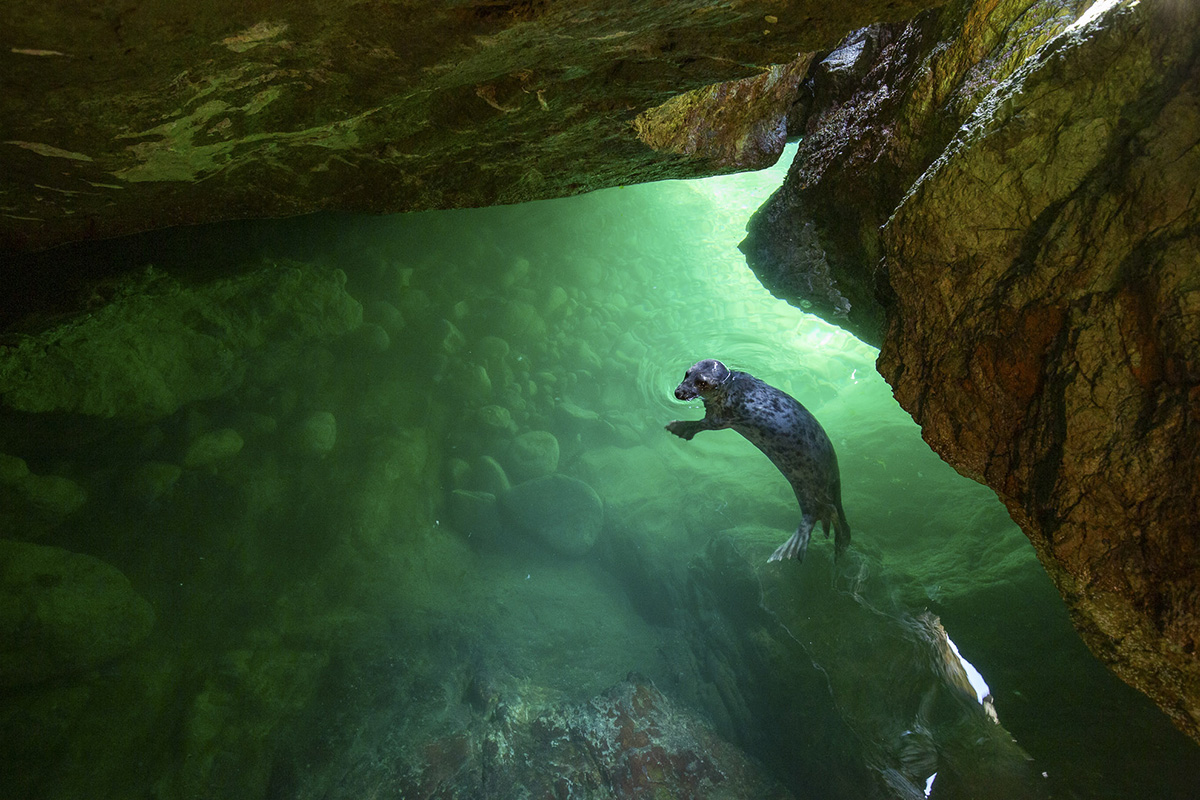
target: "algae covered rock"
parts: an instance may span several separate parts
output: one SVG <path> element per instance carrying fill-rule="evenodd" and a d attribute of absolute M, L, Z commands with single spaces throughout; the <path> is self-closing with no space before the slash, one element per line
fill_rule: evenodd
<path fill-rule="evenodd" d="M 313 412 L 303 420 L 298 433 L 298 444 L 303 451 L 322 456 L 327 454 L 334 448 L 337 438 L 337 424 L 334 415 L 327 411 Z"/>
<path fill-rule="evenodd" d="M 529 431 L 518 436 L 514 439 L 507 453 L 508 476 L 516 483 L 551 474 L 557 470 L 560 450 L 557 438 L 547 431 Z"/>
<path fill-rule="evenodd" d="M 28 467 L 25 461 L 18 457 L 3 453 L 0 453 L 0 485 L 8 485 L 15 484 L 30 474 Z"/>
<path fill-rule="evenodd" d="M 594 546 L 603 524 L 603 503 L 593 488 L 583 481 L 560 474 L 551 474 L 515 486 L 499 498 L 501 510 L 510 521 L 557 553 L 567 556 L 582 556 Z"/>
<path fill-rule="evenodd" d="M 140 465 L 125 479 L 123 487 L 127 495 L 144 504 L 151 504 L 165 495 L 175 486 L 182 474 L 182 469 L 174 464 L 156 461 L 150 461 Z"/>
<path fill-rule="evenodd" d="M 20 542 L 0 541 L 0 686 L 6 687 L 30 684 L 96 667 L 128 652 L 150 632 L 155 616 L 149 604 L 134 591 L 127 578 L 114 567 L 93 557 L 57 548 Z"/>
<path fill-rule="evenodd" d="M 226 428 L 201 434 L 191 441 L 184 457 L 184 466 L 191 468 L 200 468 L 211 467 L 240 453 L 245 441 L 238 432 L 232 429 Z"/>
<path fill-rule="evenodd" d="M 929 445 L 958 470 L 990 485 L 1018 521 L 1071 608 L 1073 621 L 1094 653 L 1130 684 L 1146 693 L 1192 738 L 1200 741 L 1200 626 L 1196 520 L 1200 491 L 1194 467 L 1200 457 L 1200 428 L 1196 424 L 1200 322 L 1196 265 L 1200 262 L 1200 150 L 1200 64 L 1196 57 L 1197 3 L 1140 3 L 1099 9 L 1032 57 L 985 101 L 892 215 L 882 235 L 895 305 L 878 364 L 900 404 L 912 413 Z"/>
<path fill-rule="evenodd" d="M 123 281 L 107 304 L 36 334 L 18 335 L 15 344 L 0 351 L 0 396 L 5 407 L 29 413 L 58 412 L 141 421 L 163 419 L 188 403 L 217 397 L 241 385 L 249 366 L 265 372 L 279 371 L 275 362 L 296 360 L 298 346 L 308 342 L 334 339 L 362 324 L 362 306 L 345 292 L 345 273 L 302 264 L 267 266 L 236 277 L 189 286 L 153 268 Z"/>
<path fill-rule="evenodd" d="M 85 488 L 76 482 L 63 476 L 35 474 L 22 458 L 0 453 L 0 530 L 3 536 L 25 540 L 41 538 L 65 519 L 78 511 L 89 499 Z"/>

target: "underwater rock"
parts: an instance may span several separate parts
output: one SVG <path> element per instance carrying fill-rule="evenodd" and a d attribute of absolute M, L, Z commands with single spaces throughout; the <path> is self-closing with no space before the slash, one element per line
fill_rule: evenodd
<path fill-rule="evenodd" d="M 519 483 L 535 478 L 551 474 L 557 470 L 559 459 L 559 443 L 554 435 L 546 431 L 529 431 L 516 437 L 511 444 L 506 455 L 508 474 L 514 482 Z"/>
<path fill-rule="evenodd" d="M 133 499 L 143 504 L 148 505 L 156 501 L 172 489 L 182 475 L 182 470 L 178 465 L 156 461 L 152 461 L 139 465 L 125 480 L 123 487 L 126 493 Z"/>
<path fill-rule="evenodd" d="M 602 368 L 602 362 L 600 358 L 585 341 L 579 340 L 572 343 L 570 350 L 570 354 L 569 363 L 574 366 L 597 371 Z"/>
<path fill-rule="evenodd" d="M 427 322 L 434 309 L 434 305 L 427 293 L 419 289 L 410 289 L 403 292 L 399 300 L 399 309 L 405 318 L 420 323 Z"/>
<path fill-rule="evenodd" d="M 0 540 L 0 686 L 9 687 L 36 683 L 90 669 L 124 655 L 148 634 L 155 620 L 151 606 L 134 591 L 126 577 L 112 566 L 92 557 L 53 547 Z"/>
<path fill-rule="evenodd" d="M 575 557 L 584 555 L 594 546 L 603 524 L 603 503 L 596 493 L 586 482 L 560 474 L 551 474 L 518 484 L 499 498 L 501 511 L 516 525 L 560 555 Z"/>
<path fill-rule="evenodd" d="M 266 797 L 270 777 L 271 751 L 262 744 L 262 732 L 283 727 L 309 703 L 330 660 L 326 652 L 288 649 L 273 642 L 265 646 L 245 647 L 223 653 L 215 670 L 192 699 L 185 722 L 178 733 L 182 760 L 158 788 L 164 795 L 176 797 L 210 796 L 214 786 L 233 797 Z"/>
<path fill-rule="evenodd" d="M 75 512 L 87 502 L 87 492 L 79 484 L 67 478 L 53 475 L 38 475 L 31 473 L 20 480 L 17 487 L 22 496 L 36 508 L 55 517 L 65 517 Z"/>
<path fill-rule="evenodd" d="M 1032 542 L 1039 557 L 1071 608 L 1072 620 L 1093 652 L 1127 682 L 1146 693 L 1192 738 L 1200 741 L 1200 572 L 1197 546 L 1200 488 L 1193 465 L 1200 463 L 1200 367 L 1200 297 L 1196 280 L 1200 251 L 1200 149 L 1200 72 L 1195 33 L 1200 27 L 1200 4 L 1138 3 L 1100 8 L 1031 57 L 983 103 L 893 214 L 882 236 L 894 304 L 878 365 L 932 448 L 961 472 L 991 486 Z"/>
<path fill-rule="evenodd" d="M 1197 327 L 1194 275 L 1200 170 L 1194 146 L 1200 126 L 1194 32 L 1200 25 L 1194 4 L 996 3 L 957 1 L 903 24 L 873 26 L 850 37 L 808 79 L 813 96 L 799 119 L 805 134 L 784 186 L 754 215 L 741 249 L 770 291 L 882 347 L 878 367 L 935 451 L 964 474 L 992 486 L 1030 539 L 1091 649 L 1127 682 L 1150 695 L 1192 739 L 1200 740 L 1200 611 L 1191 599 L 1200 595 L 1194 520 L 1200 516 L 1200 484 L 1175 465 L 1200 461 L 1195 422 Z"/>
<path fill-rule="evenodd" d="M 405 324 L 403 315 L 393 304 L 384 300 L 375 299 L 364 304 L 364 321 L 380 325 L 389 335 L 393 337 L 402 332 Z"/>
<path fill-rule="evenodd" d="M 184 456 L 183 463 L 185 467 L 192 468 L 211 467 L 238 454 L 244 446 L 244 440 L 236 430 L 225 428 L 198 435 L 190 444 Z"/>
<path fill-rule="evenodd" d="M 511 261 L 507 267 L 496 271 L 496 275 L 500 286 L 504 288 L 510 288 L 516 284 L 524 282 L 528 277 L 531 268 L 531 264 L 529 260 L 522 257 L 518 257 Z"/>
<path fill-rule="evenodd" d="M 484 428 L 489 430 L 493 433 L 516 433 L 516 425 L 513 420 L 511 412 L 505 407 L 493 404 L 482 407 L 474 415 Z"/>
<path fill-rule="evenodd" d="M 361 306 L 345 292 L 345 273 L 299 264 L 280 264 L 235 277 L 186 286 L 153 268 L 121 279 L 110 301 L 35 335 L 16 335 L 14 345 L 0 349 L 0 397 L 7 408 L 34 413 L 60 412 L 144 422 L 166 417 L 189 403 L 217 397 L 240 385 L 252 356 L 270 355 L 271 361 L 294 364 L 304 343 L 337 338 L 361 324 Z M 258 360 L 254 368 L 273 371 Z M 287 345 L 267 346 L 280 339 Z"/>
<path fill-rule="evenodd" d="M 333 450 L 337 440 L 337 423 L 333 413 L 326 411 L 318 411 L 310 414 L 302 422 L 297 433 L 297 441 L 299 446 L 303 451 L 320 456 L 326 455 Z"/>
<path fill-rule="evenodd" d="M 544 318 L 557 318 L 560 314 L 565 314 L 568 309 L 570 300 L 565 290 L 560 286 L 556 285 L 549 290 L 543 304 L 541 313 Z"/>
<path fill-rule="evenodd" d="M 40 539 L 56 528 L 62 521 L 80 509 L 87 502 L 88 492 L 76 482 L 62 476 L 34 474 L 22 459 L 0 453 L 0 535 L 23 540 Z"/>
<path fill-rule="evenodd" d="M 278 431 L 278 421 L 275 417 L 255 411 L 242 411 L 237 414 L 237 429 L 251 436 L 270 436 Z"/>
<path fill-rule="evenodd" d="M 347 336 L 348 343 L 351 349 L 367 355 L 377 355 L 387 352 L 391 345 L 391 339 L 389 333 L 382 325 L 374 323 L 364 323 Z"/>
<path fill-rule="evenodd" d="M 464 459 L 455 457 L 446 460 L 446 466 L 447 484 L 452 489 L 464 489 L 468 488 L 468 477 L 471 471 L 470 464 Z"/>
<path fill-rule="evenodd" d="M 122 8 L 106 23 L 67 8 L 22 6 L 7 23 L 10 41 L 24 43 L 7 55 L 24 77 L 4 94 L 3 117 L 12 121 L 0 154 L 7 213 L 0 218 L 0 247 L 37 249 L 84 237 L 106 238 L 160 226 L 254 217 L 284 217 L 326 209 L 389 212 L 486 206 L 577 194 L 609 186 L 759 168 L 782 147 L 780 105 L 788 101 L 759 76 L 767 91 L 748 92 L 741 83 L 705 92 L 709 102 L 697 117 L 659 111 L 672 122 L 670 142 L 719 142 L 719 159 L 707 148 L 654 148 L 639 140 L 631 121 L 639 112 L 661 107 L 677 94 L 686 97 L 671 106 L 695 107 L 689 91 L 762 75 L 804 53 L 827 49 L 849 31 L 878 20 L 905 20 L 931 0 L 875 0 L 858 3 L 805 0 L 785 6 L 765 1 L 720 5 L 570 0 L 553 11 L 536 4 L 451 6 L 425 1 L 409 3 L 402 15 L 362 15 L 349 7 L 304 1 L 269 14 L 233 15 L 233 5 L 216 5 L 195 20 L 205 34 L 181 39 L 169 18 Z M 64 42 L 90 42 L 86 56 Z M 180 64 L 192 64 L 187 81 L 179 80 Z"/>
<path fill-rule="evenodd" d="M 0 485 L 9 485 L 18 483 L 21 479 L 25 478 L 30 472 L 25 461 L 18 457 L 3 453 L 0 453 Z"/>
<path fill-rule="evenodd" d="M 537 342 L 546 338 L 547 332 L 546 324 L 532 304 L 522 301 L 508 301 L 495 313 L 493 321 L 507 337 L 522 342 Z"/>
<path fill-rule="evenodd" d="M 481 405 L 486 403 L 493 397 L 493 384 L 487 371 L 482 365 L 467 365 L 463 369 L 456 382 L 457 394 L 469 405 Z"/>
<path fill-rule="evenodd" d="M 489 456 L 481 456 L 475 460 L 467 478 L 470 488 L 499 496 L 511 488 L 511 483 L 503 467 L 493 458 Z"/>
<path fill-rule="evenodd" d="M 1074 21 L 1079 3 L 1017 3 L 998 6 L 988 0 L 957 0 L 903 23 L 871 26 L 853 33 L 811 71 L 802 93 L 812 97 L 794 111 L 804 135 L 783 186 L 752 216 L 740 247 L 760 281 L 774 294 L 878 347 L 886 327 L 887 275 L 880 267 L 879 230 L 919 175 L 934 161 L 979 102 L 1039 47 Z"/>
<path fill-rule="evenodd" d="M 492 367 L 501 365 L 510 352 L 510 346 L 505 340 L 496 336 L 489 335 L 481 337 L 472 348 L 474 354 L 483 359 L 488 366 Z"/>
<path fill-rule="evenodd" d="M 635 798 L 664 798 L 698 800 L 792 800 L 793 795 L 745 751 L 718 735 L 698 713 L 660 692 L 649 679 L 632 672 L 623 681 L 585 702 L 568 702 L 548 689 L 526 685 L 519 693 L 507 687 L 505 681 L 481 669 L 467 683 L 462 702 L 465 721 L 433 730 L 410 743 L 391 736 L 386 757 L 357 760 L 324 796 L 336 800 L 368 796 L 372 787 L 388 787 L 389 796 L 409 798 L 448 797 L 524 798 L 574 797 L 592 800 L 631 800 Z"/>
<path fill-rule="evenodd" d="M 448 519 L 452 527 L 470 540 L 474 546 L 483 546 L 502 539 L 502 531 L 499 518 L 496 496 L 490 493 L 478 491 L 455 490 L 450 493 L 447 504 Z"/>
<path fill-rule="evenodd" d="M 441 322 L 441 328 L 439 333 L 441 350 L 446 353 L 451 355 L 461 352 L 466 345 L 466 338 L 458 328 L 449 320 L 443 319 Z"/>

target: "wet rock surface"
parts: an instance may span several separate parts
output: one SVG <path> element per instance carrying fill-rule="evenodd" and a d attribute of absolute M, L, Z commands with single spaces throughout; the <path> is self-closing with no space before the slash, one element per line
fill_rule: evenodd
<path fill-rule="evenodd" d="M 885 230 L 888 272 L 897 299 L 878 366 L 935 449 L 963 472 L 992 485 L 1029 536 L 1068 603 L 1085 641 L 1123 678 L 1149 695 L 1191 736 L 1200 740 L 1200 556 L 1197 535 L 1200 493 L 1193 466 L 1199 462 L 1200 330 L 1200 208 L 1194 188 L 1200 183 L 1200 61 L 1195 32 L 1200 23 L 1195 6 L 1163 3 L 1114 8 L 1060 36 L 989 97 L 899 208 Z"/>
<path fill-rule="evenodd" d="M 776 133 L 795 83 L 776 75 L 717 92 L 717 103 L 699 110 L 689 101 L 659 109 L 672 98 L 716 83 L 745 79 L 829 45 L 853 28 L 881 19 L 902 19 L 931 4 L 920 0 L 848 4 L 815 0 L 783 7 L 767 1 L 741 4 L 605 2 L 423 3 L 367 10 L 356 4 L 307 3 L 257 10 L 221 0 L 182 16 L 160 7 L 113 7 L 93 16 L 23 1 L 6 7 L 3 22 L 13 45 L 4 51 L 6 134 L 0 146 L 1 248 L 33 248 L 178 224 L 253 216 L 281 216 L 328 208 L 391 211 L 488 205 L 567 195 L 625 183 L 760 167 L 778 157 L 783 138 Z M 653 119 L 638 136 L 633 120 L 654 108 Z"/>
<path fill-rule="evenodd" d="M 152 268 L 126 275 L 96 290 L 90 311 L 36 331 L 8 334 L 11 345 L 0 351 L 0 394 L 7 409 L 34 414 L 58 413 L 138 422 L 166 417 L 185 405 L 231 392 L 246 380 L 263 381 L 299 357 L 305 344 L 337 338 L 362 324 L 362 306 L 345 292 L 345 273 L 295 263 L 270 265 L 233 278 L 221 278 L 191 285 Z"/>
<path fill-rule="evenodd" d="M 595 543 L 603 524 L 603 504 L 600 498 L 588 484 L 578 479 L 563 475 L 545 475 L 517 485 L 498 497 L 501 512 L 518 527 L 539 540 L 556 553 L 568 556 L 581 556 L 588 552 Z"/>
<path fill-rule="evenodd" d="M 127 578 L 115 568 L 95 558 L 54 547 L 0 540 L 0 688 L 34 684 L 98 667 L 127 653 L 149 633 L 156 617 L 150 605 L 134 591 Z"/>
<path fill-rule="evenodd" d="M 883 347 L 878 366 L 935 451 L 963 473 L 992 486 L 1029 537 L 1062 593 L 1087 644 L 1126 681 L 1150 695 L 1192 738 L 1200 738 L 1200 561 L 1195 522 L 1200 505 L 1193 466 L 1200 456 L 1195 410 L 1199 383 L 1196 266 L 1200 261 L 1197 140 L 1200 136 L 1195 6 L 1164 3 L 1085 9 L 1084 3 L 955 3 L 903 25 L 877 26 L 856 33 L 811 73 L 803 143 L 783 188 L 758 212 L 742 247 L 758 275 L 772 291 Z"/>
<path fill-rule="evenodd" d="M 757 276 L 773 293 L 877 346 L 882 342 L 891 300 L 879 231 L 915 180 L 937 158 L 978 103 L 1042 44 L 1074 21 L 1086 2 L 963 2 L 959 0 L 903 23 L 874 25 L 854 32 L 811 69 L 789 125 L 804 136 L 782 187 L 753 216 L 741 247 Z"/>
<path fill-rule="evenodd" d="M 326 797 L 337 798 L 361 797 L 368 791 L 409 798 L 488 796 L 493 797 L 542 797 L 610 798 L 661 797 L 724 800 L 753 797 L 765 800 L 787 800 L 794 796 L 742 751 L 719 736 L 701 718 L 661 693 L 648 679 L 634 674 L 587 702 L 571 703 L 531 686 L 518 695 L 507 677 L 481 673 L 473 676 L 466 698 L 474 710 L 473 717 L 461 730 L 415 743 L 386 767 L 354 768 Z"/>

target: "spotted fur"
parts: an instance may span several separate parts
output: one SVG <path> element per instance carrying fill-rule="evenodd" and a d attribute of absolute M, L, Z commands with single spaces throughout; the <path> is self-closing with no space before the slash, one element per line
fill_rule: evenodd
<path fill-rule="evenodd" d="M 705 418 L 697 421 L 673 421 L 666 426 L 668 431 L 686 440 L 703 430 L 733 429 L 744 436 L 768 457 L 790 483 L 802 512 L 801 523 L 791 538 L 774 552 L 769 561 L 793 558 L 802 562 L 814 525 L 820 521 L 828 538 L 831 523 L 835 530 L 835 556 L 844 552 L 850 543 L 850 530 L 841 503 L 840 476 L 834 448 L 823 428 L 806 408 L 789 395 L 744 372 L 732 371 L 716 359 L 706 359 L 693 364 L 675 391 L 676 398 L 682 401 L 702 397 L 705 407 Z"/>

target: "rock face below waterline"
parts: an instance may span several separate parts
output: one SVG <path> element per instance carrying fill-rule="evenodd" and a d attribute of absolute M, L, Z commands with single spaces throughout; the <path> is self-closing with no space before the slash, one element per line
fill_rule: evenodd
<path fill-rule="evenodd" d="M 346 274 L 305 264 L 275 264 L 242 275 L 189 286 L 152 268 L 120 279 L 109 302 L 34 335 L 14 335 L 12 346 L 0 349 L 0 398 L 7 409 L 37 414 L 52 412 L 143 422 L 166 417 L 188 403 L 213 398 L 240 386 L 242 382 L 278 371 L 291 362 L 305 343 L 333 339 L 362 324 L 362 306 L 345 292 Z"/>
<path fill-rule="evenodd" d="M 412 757 L 393 761 L 388 775 L 379 766 L 357 767 L 344 777 L 330 797 L 347 798 L 383 787 L 401 797 L 451 796 L 528 797 L 568 796 L 607 799 L 646 797 L 692 798 L 696 800 L 789 800 L 793 796 L 745 753 L 723 739 L 691 711 L 671 701 L 644 678 L 634 675 L 585 703 L 546 703 L 535 686 L 518 697 L 475 682 L 467 695 L 485 716 L 460 732 L 413 747 Z"/>
<path fill-rule="evenodd" d="M 603 524 L 603 505 L 598 495 L 586 482 L 560 474 L 553 474 L 534 479 L 515 486 L 499 498 L 501 511 L 511 521 L 554 551 L 564 556 L 581 556 L 588 552 L 595 543 Z"/>
<path fill-rule="evenodd" d="M 4 12 L 6 89 L 0 107 L 8 123 L 0 149 L 0 248 L 36 249 L 74 240 L 219 219 L 291 215 L 322 209 L 394 211 L 491 205 L 575 194 L 609 186 L 767 166 L 783 146 L 783 122 L 804 69 L 768 69 L 833 44 L 850 29 L 882 19 L 900 20 L 936 3 L 929 0 L 851 3 L 811 0 L 782 6 L 765 0 L 736 4 L 578 0 L 551 3 L 411 3 L 365 10 L 360 4 L 304 1 L 261 12 L 224 0 L 182 13 L 155 6 L 115 7 L 98 16 L 24 0 L 13 0 Z M 711 90 L 662 105 L 693 90 L 743 78 L 742 84 Z"/>
<path fill-rule="evenodd" d="M 744 247 L 761 278 L 777 293 L 883 345 L 878 367 L 935 451 L 963 473 L 992 486 L 1034 544 L 1091 649 L 1129 683 L 1147 693 L 1187 733 L 1200 741 L 1200 485 L 1193 466 L 1200 461 L 1200 234 L 1200 48 L 1200 9 L 1193 3 L 1146 3 L 1102 9 L 1075 24 L 1072 4 L 1038 3 L 1000 10 L 992 3 L 959 2 L 907 25 L 863 31 L 839 60 L 817 69 L 806 137 L 784 187 L 758 214 Z M 1046 41 L 1035 53 L 1021 43 Z"/>
<path fill-rule="evenodd" d="M 0 686 L 9 687 L 31 684 L 93 668 L 125 654 L 150 632 L 155 616 L 149 604 L 135 592 L 121 571 L 97 559 L 54 547 L 0 540 Z"/>

